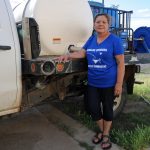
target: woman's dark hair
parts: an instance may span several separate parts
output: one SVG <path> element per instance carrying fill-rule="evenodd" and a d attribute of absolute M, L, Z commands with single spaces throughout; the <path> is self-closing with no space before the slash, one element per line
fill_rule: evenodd
<path fill-rule="evenodd" d="M 108 14 L 104 13 L 100 13 L 102 14 L 97 14 L 94 18 L 94 23 L 98 17 L 101 16 L 105 16 L 107 20 L 109 25 L 110 25 L 111 21 L 111 18 Z"/>

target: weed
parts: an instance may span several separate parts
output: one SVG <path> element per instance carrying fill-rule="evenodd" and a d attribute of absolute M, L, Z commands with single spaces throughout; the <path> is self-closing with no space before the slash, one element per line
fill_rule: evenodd
<path fill-rule="evenodd" d="M 139 95 L 137 96 L 141 95 L 145 97 L 145 98 L 149 100 L 150 103 L 150 87 L 149 89 L 150 85 L 150 74 L 145 74 L 139 73 L 141 74 L 136 74 L 136 80 L 142 81 L 145 83 L 143 84 L 137 85 L 136 83 L 134 86 L 134 94 Z"/>
<path fill-rule="evenodd" d="M 111 137 L 113 142 L 116 143 L 121 146 L 127 150 L 142 150 L 142 148 L 148 147 L 150 144 L 150 127 L 149 125 L 150 121 L 150 117 L 148 112 L 146 115 L 144 114 L 130 113 L 132 114 L 121 114 L 119 118 L 115 120 L 113 124 L 113 128 L 111 132 Z M 78 115 L 77 118 L 81 120 L 79 121 L 82 123 L 87 127 L 95 131 L 99 130 L 98 129 L 98 128 L 89 115 L 85 113 Z M 144 126 L 143 124 L 144 122 Z M 139 119 L 140 118 L 142 119 Z"/>
<path fill-rule="evenodd" d="M 114 129 L 112 130 L 112 134 L 114 142 L 118 143 L 120 145 L 126 149 L 127 150 L 142 150 L 144 148 L 149 146 L 150 144 L 150 127 L 146 126 L 141 125 L 143 126 L 138 126 L 133 130 L 129 131 L 129 130 L 126 131 Z"/>

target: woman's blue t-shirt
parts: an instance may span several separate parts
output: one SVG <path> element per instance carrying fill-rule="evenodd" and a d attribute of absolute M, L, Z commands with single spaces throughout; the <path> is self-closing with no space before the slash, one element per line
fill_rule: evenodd
<path fill-rule="evenodd" d="M 82 48 L 86 50 L 86 54 L 88 63 L 88 84 L 95 87 L 105 88 L 106 87 L 111 87 L 115 85 L 117 77 L 117 65 L 115 57 L 115 55 L 119 55 L 124 53 L 124 52 L 121 39 L 115 35 L 114 34 L 110 34 L 106 39 L 99 44 L 97 42 L 97 35 L 92 35 L 88 40 Z"/>

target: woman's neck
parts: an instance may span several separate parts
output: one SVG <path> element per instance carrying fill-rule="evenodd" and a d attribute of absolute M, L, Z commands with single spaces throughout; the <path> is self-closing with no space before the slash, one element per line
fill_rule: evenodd
<path fill-rule="evenodd" d="M 109 30 L 108 32 L 102 33 L 98 33 L 97 36 L 97 42 L 100 43 L 106 39 L 110 34 Z"/>
<path fill-rule="evenodd" d="M 110 33 L 109 30 L 108 32 L 100 33 L 97 34 L 97 37 L 101 39 L 103 39 L 107 37 Z"/>

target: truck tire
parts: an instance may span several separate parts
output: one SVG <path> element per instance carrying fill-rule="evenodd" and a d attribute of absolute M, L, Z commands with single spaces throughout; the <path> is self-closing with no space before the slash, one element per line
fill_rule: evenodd
<path fill-rule="evenodd" d="M 114 115 L 113 113 L 114 118 L 115 118 L 122 112 L 126 102 L 127 90 L 125 86 L 124 85 L 122 93 L 119 97 L 115 98 L 114 102 L 113 111 Z"/>

